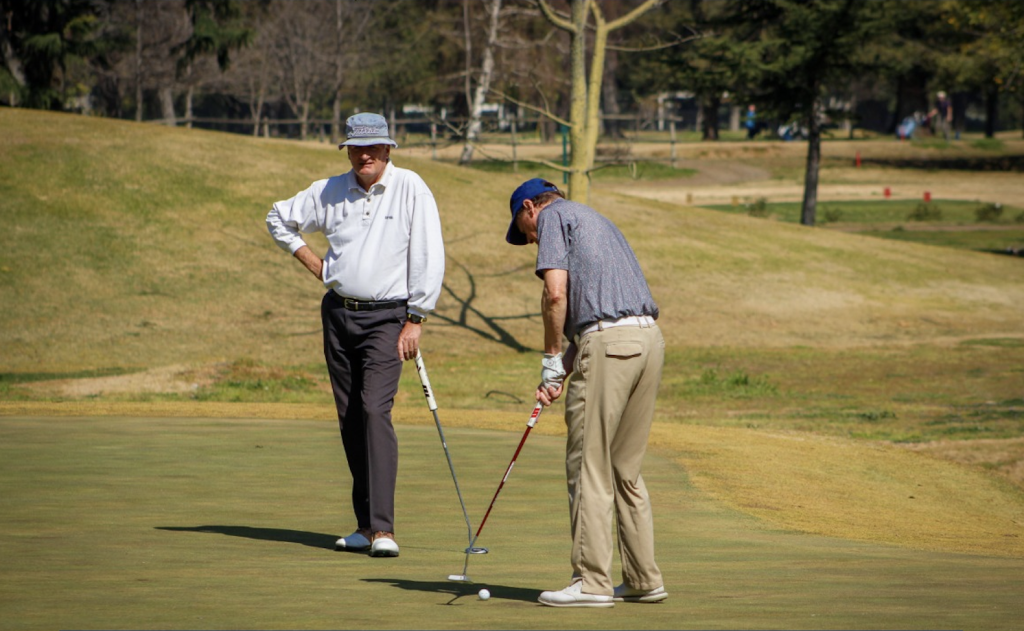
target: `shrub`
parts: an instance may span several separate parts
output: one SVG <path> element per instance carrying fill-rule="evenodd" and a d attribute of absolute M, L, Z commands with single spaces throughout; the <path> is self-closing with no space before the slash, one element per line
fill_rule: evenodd
<path fill-rule="evenodd" d="M 752 203 L 749 203 L 745 205 L 748 215 L 754 217 L 766 217 L 768 214 L 767 202 L 766 198 L 762 197 L 756 200 Z"/>
<path fill-rule="evenodd" d="M 975 210 L 975 214 L 977 222 L 996 222 L 1000 219 L 1003 212 L 1003 208 L 1001 204 L 997 203 L 980 204 Z"/>
<path fill-rule="evenodd" d="M 907 221 L 934 221 L 941 220 L 942 216 L 941 210 L 937 204 L 931 203 L 920 202 L 911 213 L 908 214 Z"/>
<path fill-rule="evenodd" d="M 843 215 L 842 210 L 838 209 L 823 209 L 823 216 L 824 222 L 829 223 L 833 223 L 841 221 Z"/>

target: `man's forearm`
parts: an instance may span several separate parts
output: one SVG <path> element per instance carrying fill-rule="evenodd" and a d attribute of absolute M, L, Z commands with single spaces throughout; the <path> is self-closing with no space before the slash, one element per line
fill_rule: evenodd
<path fill-rule="evenodd" d="M 545 285 L 542 300 L 542 316 L 545 330 L 544 343 L 544 353 L 555 354 L 562 352 L 562 338 L 567 311 L 567 298 L 566 294 L 567 282 L 567 272 L 563 270 L 546 270 L 544 277 Z"/>
<path fill-rule="evenodd" d="M 307 246 L 303 246 L 294 252 L 294 256 L 316 277 L 323 280 L 323 260 L 318 256 Z"/>

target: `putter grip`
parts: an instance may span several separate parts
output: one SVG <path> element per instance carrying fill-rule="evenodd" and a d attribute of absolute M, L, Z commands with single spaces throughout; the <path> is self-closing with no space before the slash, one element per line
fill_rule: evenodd
<path fill-rule="evenodd" d="M 437 411 L 437 404 L 434 398 L 432 390 L 422 356 L 418 351 L 415 360 L 417 370 L 423 389 L 424 394 L 428 404 L 428 408 L 432 411 Z"/>

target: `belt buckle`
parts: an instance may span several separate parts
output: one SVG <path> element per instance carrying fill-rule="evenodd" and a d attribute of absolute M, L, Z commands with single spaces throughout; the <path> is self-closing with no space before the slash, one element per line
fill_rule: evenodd
<path fill-rule="evenodd" d="M 344 307 L 349 310 L 358 311 L 359 309 L 359 302 L 353 299 L 349 298 L 344 298 Z"/>

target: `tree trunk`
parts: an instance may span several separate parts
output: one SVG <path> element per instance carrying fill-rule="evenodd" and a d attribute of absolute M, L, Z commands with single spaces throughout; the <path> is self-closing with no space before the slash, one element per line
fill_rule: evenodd
<path fill-rule="evenodd" d="M 891 136 L 896 134 L 902 119 L 902 113 L 904 100 L 903 81 L 902 76 L 897 79 L 896 92 L 896 100 L 893 114 L 887 129 L 887 134 Z"/>
<path fill-rule="evenodd" d="M 168 85 L 164 85 L 159 88 L 158 93 L 161 110 L 162 120 L 165 125 L 172 126 L 176 126 L 176 116 L 174 108 L 174 97 L 172 87 Z"/>
<path fill-rule="evenodd" d="M 621 128 L 621 121 L 616 118 L 622 111 L 618 99 L 618 86 L 616 79 L 618 64 L 618 52 L 612 49 L 607 56 L 603 81 L 603 112 L 611 118 L 605 119 L 603 127 L 605 136 L 610 138 L 621 139 L 623 135 Z"/>
<path fill-rule="evenodd" d="M 478 138 L 482 130 L 481 120 L 483 107 L 487 95 L 489 91 L 494 69 L 494 55 L 493 51 L 497 41 L 501 0 L 492 0 L 488 3 L 489 17 L 487 36 L 487 42 L 484 49 L 480 78 L 475 91 L 470 108 L 470 119 L 466 136 L 466 140 L 460 160 L 460 164 L 467 164 L 472 161 L 474 150 L 473 144 Z M 467 32 L 467 57 L 469 53 L 468 38 Z"/>
<path fill-rule="evenodd" d="M 715 94 L 707 97 L 703 110 L 703 130 L 702 139 L 708 141 L 719 141 L 719 118 L 718 113 L 721 103 L 720 95 Z"/>
<path fill-rule="evenodd" d="M 820 142 L 821 130 L 816 116 L 817 106 L 816 99 L 808 120 L 808 150 L 806 164 L 804 197 L 801 212 L 801 224 L 807 226 L 814 226 L 816 221 L 816 209 L 820 160 Z"/>
<path fill-rule="evenodd" d="M 342 94 L 341 89 L 343 81 L 343 58 L 340 49 L 340 43 L 344 41 L 344 24 L 342 4 L 342 0 L 336 0 L 335 5 L 336 24 L 335 33 L 336 41 L 339 45 L 335 53 L 335 75 L 334 96 L 332 106 L 331 141 L 332 145 L 338 145 L 342 134 L 341 123 L 341 106 Z"/>
<path fill-rule="evenodd" d="M 998 88 L 993 85 L 986 90 L 985 97 L 985 110 L 986 112 L 984 133 L 986 138 L 993 138 L 994 136 L 998 118 L 998 101 L 999 95 Z"/>
<path fill-rule="evenodd" d="M 262 87 L 256 99 L 255 105 L 250 105 L 253 115 L 254 122 L 253 131 L 253 136 L 258 138 L 260 128 L 264 98 L 264 93 Z"/>
<path fill-rule="evenodd" d="M 309 121 L 310 98 L 305 98 L 301 104 L 300 125 L 300 139 L 304 141 L 308 139 Z"/>
<path fill-rule="evenodd" d="M 585 129 L 587 96 L 586 73 L 586 28 L 588 5 L 587 0 L 571 0 L 572 23 L 578 27 L 571 33 L 570 56 L 571 80 L 570 105 L 570 124 L 569 136 L 571 148 L 570 170 L 567 195 L 573 200 L 585 204 L 588 196 L 588 185 L 585 156 Z"/>
<path fill-rule="evenodd" d="M 143 77 L 143 60 L 142 56 L 143 48 L 142 44 L 143 40 L 143 11 L 142 0 L 136 0 L 136 38 L 135 61 L 135 95 L 136 103 L 135 120 L 140 123 L 143 119 L 143 89 L 142 85 Z"/>
<path fill-rule="evenodd" d="M 20 88 L 24 88 L 26 81 L 22 63 L 10 41 L 6 34 L 10 31 L 6 26 L 0 29 L 0 59 L 3 63 L 3 67 L 7 68 L 15 82 Z M 18 96 L 16 91 L 12 89 L 9 96 L 9 102 L 11 106 L 18 106 Z"/>
<path fill-rule="evenodd" d="M 191 129 L 193 125 L 193 106 L 194 86 L 192 83 L 192 64 L 189 62 L 186 72 L 186 79 L 188 82 L 185 99 L 185 112 L 186 128 Z"/>

